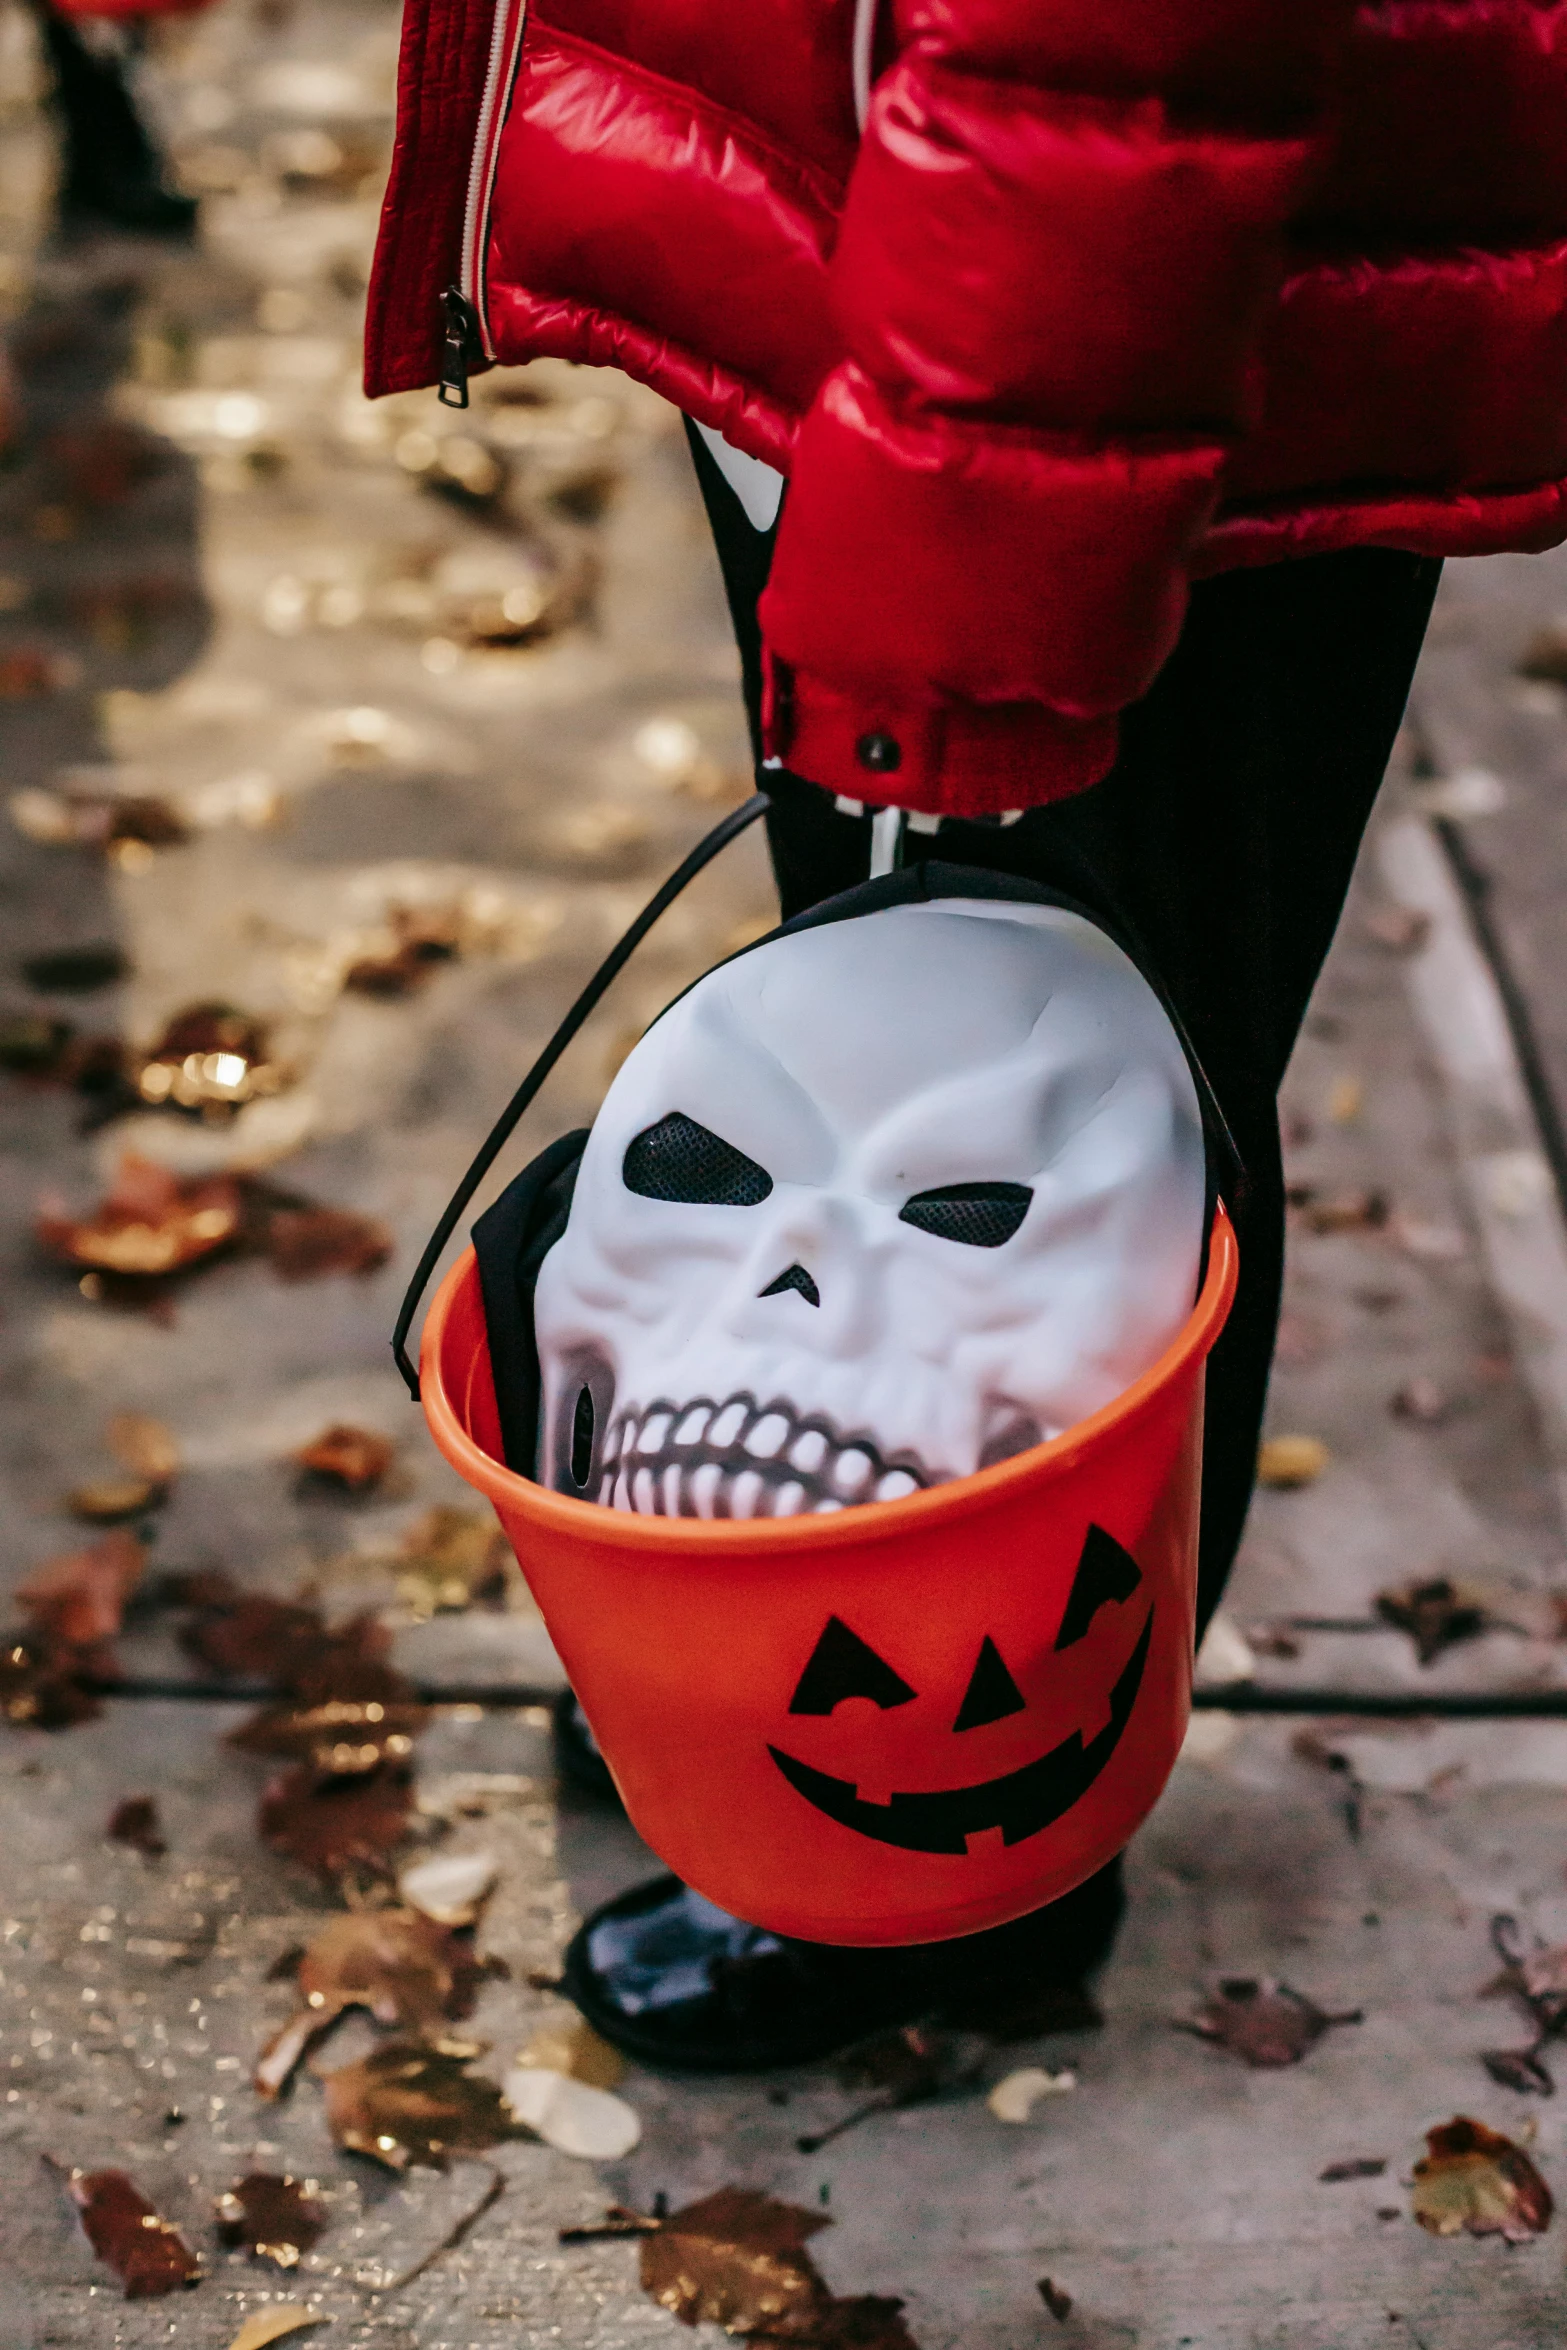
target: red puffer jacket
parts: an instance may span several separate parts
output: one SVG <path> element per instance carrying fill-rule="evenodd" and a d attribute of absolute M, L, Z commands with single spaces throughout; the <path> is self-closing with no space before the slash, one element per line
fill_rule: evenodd
<path fill-rule="evenodd" d="M 1031 805 L 1086 787 L 1111 763 L 1117 711 L 1145 691 L 1176 639 L 1191 575 L 1365 543 L 1447 554 L 1544 548 L 1567 534 L 1567 0 L 881 0 L 407 0 L 398 139 L 372 291 L 367 384 L 372 393 L 429 384 L 441 370 L 444 288 L 461 287 L 448 346 L 478 365 L 550 354 L 619 366 L 790 479 L 764 605 L 769 753 L 835 792 L 949 814 Z"/>

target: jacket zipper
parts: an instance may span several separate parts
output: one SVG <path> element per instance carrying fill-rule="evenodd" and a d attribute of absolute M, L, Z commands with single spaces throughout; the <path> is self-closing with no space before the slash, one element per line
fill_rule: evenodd
<path fill-rule="evenodd" d="M 477 120 L 465 202 L 459 281 L 442 293 L 444 320 L 439 398 L 445 406 L 468 407 L 468 370 L 482 358 L 493 362 L 495 355 L 487 318 L 484 278 L 489 219 L 500 139 L 519 62 L 526 19 L 526 0 L 496 0 L 485 81 Z"/>

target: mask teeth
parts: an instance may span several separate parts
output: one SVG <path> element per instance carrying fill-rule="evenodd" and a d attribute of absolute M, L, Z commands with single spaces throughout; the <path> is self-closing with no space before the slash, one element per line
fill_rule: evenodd
<path fill-rule="evenodd" d="M 646 1515 L 743 1518 L 819 1514 L 859 1502 L 900 1497 L 934 1482 L 920 1466 L 905 1459 L 889 1467 L 868 1438 L 843 1439 L 817 1416 L 802 1417 L 780 1398 L 759 1407 L 752 1396 L 733 1396 L 720 1404 L 704 1398 L 683 1406 L 664 1401 L 627 1412 L 607 1435 L 599 1498 L 611 1506 Z"/>

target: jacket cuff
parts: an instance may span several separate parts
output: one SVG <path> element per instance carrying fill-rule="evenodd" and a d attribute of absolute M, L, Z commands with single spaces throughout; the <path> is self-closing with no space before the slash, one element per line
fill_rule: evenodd
<path fill-rule="evenodd" d="M 1073 796 L 1103 779 L 1113 764 L 1118 744 L 1115 717 L 1074 718 L 1032 701 L 989 705 L 898 698 L 895 694 L 846 693 L 764 652 L 762 728 L 764 756 L 834 795 L 944 817 L 996 815 Z"/>

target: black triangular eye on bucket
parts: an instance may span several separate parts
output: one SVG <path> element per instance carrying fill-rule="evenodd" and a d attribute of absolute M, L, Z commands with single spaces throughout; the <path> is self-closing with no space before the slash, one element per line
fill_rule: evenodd
<path fill-rule="evenodd" d="M 917 1693 L 838 1617 L 830 1617 L 802 1674 L 788 1709 L 792 1715 L 828 1716 L 840 1702 L 852 1697 L 866 1698 L 884 1710 L 910 1702 Z"/>
<path fill-rule="evenodd" d="M 987 1635 L 983 1641 L 975 1667 L 953 1728 L 959 1732 L 988 1724 L 1025 1709 L 1026 1700 L 1014 1681 L 992 1639 Z"/>
<path fill-rule="evenodd" d="M 1090 1525 L 1055 1644 L 1057 1654 L 1084 1636 L 1100 1606 L 1109 1602 L 1122 1602 L 1131 1597 L 1142 1579 L 1140 1570 L 1127 1550 L 1099 1526 Z"/>

